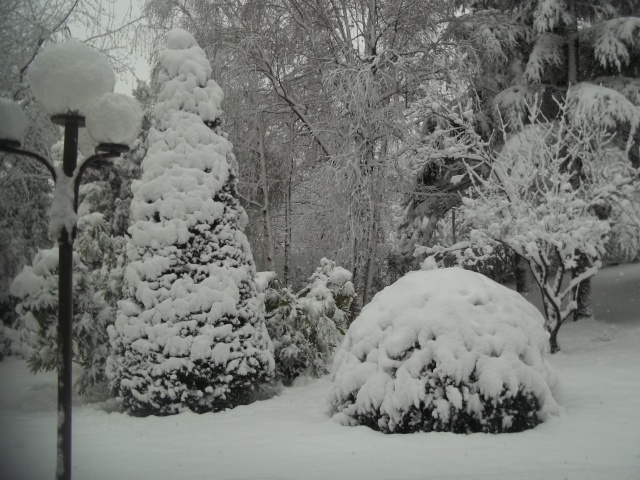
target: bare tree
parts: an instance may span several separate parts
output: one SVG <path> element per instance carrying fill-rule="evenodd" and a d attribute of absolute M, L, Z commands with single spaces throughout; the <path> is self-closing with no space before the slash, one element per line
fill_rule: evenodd
<path fill-rule="evenodd" d="M 308 172 L 293 197 L 307 203 L 305 215 L 297 216 L 297 224 L 309 217 L 314 223 L 304 225 L 305 235 L 316 232 L 315 243 L 322 243 L 326 252 L 332 252 L 353 271 L 360 302 L 356 310 L 370 299 L 379 241 L 382 237 L 383 196 L 391 176 L 389 171 L 402 136 L 403 108 L 416 93 L 419 85 L 429 79 L 447 77 L 447 55 L 452 47 L 441 39 L 442 26 L 455 12 L 449 2 L 420 0 L 396 2 L 380 0 L 281 0 L 269 3 L 249 1 L 220 0 L 211 2 L 187 1 L 168 9 L 165 2 L 150 0 L 146 7 L 158 23 L 168 25 L 178 22 L 192 30 L 205 46 L 215 44 L 216 55 L 225 55 L 233 65 L 240 65 L 257 75 L 259 88 L 269 90 L 272 114 L 265 121 L 270 127 L 274 116 L 285 110 L 295 117 L 300 133 L 295 140 L 299 146 L 296 167 L 304 167 Z M 332 205 L 328 206 L 321 196 L 330 197 Z"/>

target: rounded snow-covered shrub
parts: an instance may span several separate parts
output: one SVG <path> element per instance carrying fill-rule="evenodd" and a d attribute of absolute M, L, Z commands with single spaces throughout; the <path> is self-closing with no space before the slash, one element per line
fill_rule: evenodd
<path fill-rule="evenodd" d="M 448 431 L 456 433 L 484 432 L 489 433 L 514 432 L 532 428 L 559 410 L 553 394 L 557 383 L 556 374 L 543 357 L 549 348 L 548 335 L 543 326 L 544 320 L 538 310 L 517 293 L 477 273 L 455 268 L 410 272 L 376 295 L 352 324 L 335 359 L 332 376 L 334 383 L 330 399 L 334 420 L 346 425 L 364 425 L 386 433 L 406 433 L 420 431 Z"/>

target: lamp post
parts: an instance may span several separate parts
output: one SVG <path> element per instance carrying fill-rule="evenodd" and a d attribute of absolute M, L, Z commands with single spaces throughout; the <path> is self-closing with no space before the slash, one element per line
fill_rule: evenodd
<path fill-rule="evenodd" d="M 51 174 L 56 186 L 50 217 L 50 236 L 59 244 L 58 359 L 57 464 L 56 480 L 71 480 L 72 422 L 73 297 L 73 244 L 76 232 L 76 216 L 78 205 L 79 187 L 85 170 L 95 163 L 115 158 L 129 150 L 128 146 L 139 135 L 142 113 L 134 99 L 110 92 L 115 84 L 115 76 L 107 61 L 97 51 L 75 40 L 69 40 L 47 49 L 37 56 L 28 73 L 34 96 L 50 115 L 52 122 L 64 128 L 63 162 L 61 166 L 38 154 L 21 148 L 26 121 L 25 115 L 16 103 L 6 99 L 0 100 L 0 151 L 29 157 L 42 163 Z M 95 154 L 85 159 L 78 165 L 78 145 L 79 129 L 85 126 L 85 118 L 88 132 L 98 144 Z"/>

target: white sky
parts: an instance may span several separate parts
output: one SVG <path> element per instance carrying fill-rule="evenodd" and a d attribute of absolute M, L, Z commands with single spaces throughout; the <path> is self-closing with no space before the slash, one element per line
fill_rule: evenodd
<path fill-rule="evenodd" d="M 132 52 L 127 53 L 133 65 L 134 72 L 122 74 L 117 74 L 117 81 L 115 87 L 115 91 L 119 93 L 130 94 L 137 85 L 137 79 L 149 82 L 150 73 L 150 69 L 147 62 L 142 53 L 133 51 L 136 45 L 131 45 Z M 143 0 L 105 0 L 105 3 L 113 3 L 113 7 L 116 18 L 115 24 L 118 25 L 127 14 L 131 11 L 129 18 L 137 18 L 140 14 L 140 10 L 143 4 Z M 77 25 L 77 29 L 71 26 L 71 35 L 79 39 L 84 39 L 89 36 L 83 32 L 84 28 L 82 25 Z"/>
<path fill-rule="evenodd" d="M 118 75 L 115 87 L 115 93 L 131 94 L 132 90 L 137 86 L 137 79 L 149 82 L 150 70 L 148 65 L 146 59 L 136 56 L 135 70 L 134 74 Z"/>
<path fill-rule="evenodd" d="M 130 94 L 132 90 L 137 86 L 137 79 L 149 82 L 150 70 L 146 58 L 143 58 L 139 52 L 134 52 L 134 72 L 123 75 L 118 75 L 115 91 L 121 93 Z M 130 9 L 134 18 L 139 16 L 142 5 L 142 0 L 116 0 L 116 14 L 125 15 Z"/>

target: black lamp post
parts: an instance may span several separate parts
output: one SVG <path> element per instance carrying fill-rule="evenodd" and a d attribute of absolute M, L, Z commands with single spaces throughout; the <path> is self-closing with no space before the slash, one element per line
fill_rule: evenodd
<path fill-rule="evenodd" d="M 75 228 L 70 232 L 63 226 L 58 239 L 59 249 L 59 284 L 58 329 L 58 402 L 57 469 L 56 478 L 62 480 L 71 480 L 72 399 L 73 319 L 73 244 L 75 236 Z M 88 157 L 77 170 L 78 130 L 83 121 L 82 117 L 65 116 L 65 118 L 57 117 L 52 118 L 53 122 L 64 126 L 64 147 L 62 172 L 56 170 L 50 161 L 36 153 L 18 148 L 13 143 L 0 140 L 0 151 L 29 157 L 37 160 L 48 169 L 57 184 L 60 173 L 74 179 L 74 193 L 73 200 L 74 210 L 77 211 L 79 187 L 84 173 L 89 166 L 98 162 L 115 158 L 129 149 L 125 146 L 119 146 L 117 150 L 108 145 L 100 145 L 98 149 L 107 151 Z"/>
<path fill-rule="evenodd" d="M 51 122 L 64 127 L 64 145 L 62 166 L 56 166 L 48 159 L 36 153 L 21 149 L 21 128 L 27 124 L 24 115 L 17 104 L 3 98 L 0 105 L 0 126 L 0 151 L 32 158 L 44 165 L 51 174 L 56 185 L 54 200 L 64 213 L 71 213 L 71 221 L 63 222 L 55 232 L 59 247 L 58 360 L 57 464 L 56 480 L 71 480 L 72 422 L 73 299 L 73 244 L 75 237 L 79 190 L 83 175 L 87 168 L 99 162 L 115 158 L 129 150 L 128 144 L 136 137 L 139 130 L 134 117 L 142 115 L 134 100 L 126 98 L 123 102 L 120 95 L 107 93 L 96 99 L 97 106 L 89 108 L 99 117 L 105 113 L 113 119 L 124 104 L 123 117 L 128 117 L 128 121 L 123 122 L 126 128 L 132 125 L 132 130 L 116 132 L 113 136 L 105 132 L 105 122 L 96 121 L 96 128 L 98 145 L 95 149 L 96 153 L 77 165 L 79 128 L 85 127 L 85 116 L 75 112 L 61 114 L 55 111 L 61 108 L 55 103 L 60 101 L 61 90 L 42 93 L 42 100 L 38 97 L 35 79 L 30 79 L 36 98 L 51 115 Z M 103 67 L 109 63 L 101 57 L 97 58 L 98 52 L 78 42 L 70 41 L 51 47 L 57 55 L 49 55 L 48 61 L 42 61 L 39 69 L 44 70 L 46 85 L 51 81 L 65 82 L 65 75 L 71 82 L 79 76 L 72 67 L 64 68 L 65 55 L 60 56 L 60 51 L 68 57 L 84 56 L 90 61 L 97 62 L 103 76 L 110 73 Z M 99 96 L 105 85 L 98 85 L 98 90 L 90 87 L 78 93 L 79 100 L 91 101 L 90 96 Z M 78 100 L 71 89 L 68 105 Z M 46 70 L 52 66 L 61 70 L 52 73 L 51 79 Z M 122 125 L 112 122 L 115 130 L 122 129 Z M 111 70 L 111 89 L 116 80 Z M 83 65 L 90 70 L 93 65 Z M 41 55 L 46 58 L 47 49 Z"/>

